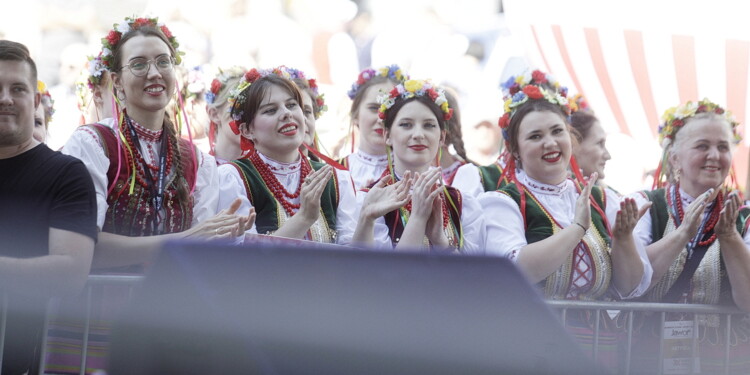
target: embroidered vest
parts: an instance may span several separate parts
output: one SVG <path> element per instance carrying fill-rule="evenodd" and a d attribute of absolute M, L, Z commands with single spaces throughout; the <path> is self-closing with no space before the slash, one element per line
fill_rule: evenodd
<path fill-rule="evenodd" d="M 86 126 L 98 134 L 105 154 L 109 160 L 109 167 L 107 172 L 108 188 L 114 184 L 112 191 L 107 197 L 108 208 L 102 230 L 105 232 L 134 237 L 154 235 L 152 220 L 156 214 L 151 204 L 151 194 L 147 188 L 136 183 L 134 187 L 133 194 L 129 194 L 130 180 L 132 165 L 128 151 L 125 147 L 121 147 L 119 151 L 120 164 L 118 169 L 117 150 L 117 140 L 113 129 L 105 125 L 95 123 Z M 191 152 L 191 144 L 188 140 L 178 139 L 179 150 L 182 156 L 179 167 L 183 173 L 179 180 L 173 166 L 169 172 L 164 193 L 164 201 L 163 206 L 164 216 L 161 220 L 163 234 L 180 232 L 191 228 L 194 199 L 191 195 L 185 200 L 180 200 L 178 192 L 178 186 L 183 186 L 185 190 L 190 191 L 195 184 L 196 177 L 194 160 L 188 156 Z M 139 171 L 140 177 L 146 179 L 143 173 Z M 133 147 L 133 152 L 139 152 Z"/>
<path fill-rule="evenodd" d="M 592 208 L 591 213 L 592 224 L 576 248 L 563 263 L 561 267 L 540 283 L 546 297 L 554 299 L 575 299 L 592 300 L 599 299 L 609 290 L 612 273 L 612 268 L 610 255 L 611 241 L 604 219 L 598 211 Z M 525 235 L 528 244 L 543 240 L 553 235 L 562 229 L 530 191 L 521 185 L 526 197 Z M 592 276 L 584 285 L 574 285 L 574 280 L 582 276 L 583 272 L 579 268 L 580 257 L 575 254 L 581 254 L 584 260 L 589 259 Z M 516 184 L 507 184 L 498 191 L 509 196 L 520 206 L 521 202 L 520 195 Z M 602 209 L 606 209 L 606 196 L 600 188 L 593 186 L 591 194 L 595 201 Z"/>
<path fill-rule="evenodd" d="M 501 179 L 503 171 L 499 164 L 496 162 L 486 166 L 482 166 L 478 167 L 480 174 L 481 181 L 485 192 L 489 191 L 493 191 L 497 190 L 506 185 L 507 181 L 506 179 Z"/>
<path fill-rule="evenodd" d="M 290 217 L 266 185 L 254 164 L 248 158 L 244 158 L 230 162 L 238 171 L 243 180 L 248 198 L 256 212 L 255 224 L 258 234 L 274 234 Z M 308 234 L 311 240 L 317 242 L 334 243 L 336 236 L 336 214 L 339 200 L 338 181 L 337 176 L 334 172 L 332 177 L 328 182 L 321 196 L 321 214 L 317 221 L 312 225 Z M 303 157 L 302 162 L 309 162 L 314 170 L 318 170 L 327 164 L 311 161 Z"/>
<path fill-rule="evenodd" d="M 687 303 L 708 304 L 721 304 L 732 305 L 731 287 L 720 250 L 719 241 L 715 240 L 706 250 L 706 254 L 702 258 L 691 280 L 691 285 L 687 298 Z M 652 191 L 644 191 L 640 193 L 652 202 L 650 212 L 652 223 L 652 243 L 657 242 L 669 233 L 676 229 L 674 220 L 669 213 L 666 197 L 667 189 L 659 189 Z M 687 249 L 683 249 L 663 277 L 649 290 L 644 297 L 647 301 L 659 302 L 674 285 L 685 266 L 687 259 Z M 744 236 L 747 229 L 747 220 L 750 215 L 750 208 L 741 208 L 736 224 L 738 232 Z"/>
<path fill-rule="evenodd" d="M 446 202 L 450 219 L 449 226 L 443 229 L 450 243 L 458 243 L 459 239 L 463 235 L 461 223 L 462 207 L 462 196 L 459 190 L 450 186 L 445 186 L 451 199 L 455 204 L 455 208 L 450 204 Z M 394 210 L 384 215 L 384 219 L 389 232 L 389 236 L 394 247 L 399 242 L 405 228 L 405 220 L 407 223 L 410 212 L 406 211 L 404 220 L 402 220 L 400 210 Z M 429 244 L 425 237 L 425 245 Z M 460 247 L 458 251 L 464 251 Z M 455 227 L 455 234 L 453 230 Z"/>

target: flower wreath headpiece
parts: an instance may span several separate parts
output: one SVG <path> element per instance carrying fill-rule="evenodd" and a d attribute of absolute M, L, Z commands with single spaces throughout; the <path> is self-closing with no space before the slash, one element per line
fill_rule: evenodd
<path fill-rule="evenodd" d="M 297 79 L 304 81 L 311 90 L 313 94 L 316 105 L 318 109 L 314 114 L 315 119 L 319 119 L 323 112 L 327 111 L 327 106 L 324 100 L 324 94 L 319 94 L 319 89 L 317 83 L 315 79 L 308 79 L 303 72 L 297 69 L 282 66 L 278 68 L 283 68 L 287 70 L 290 75 L 292 80 Z"/>
<path fill-rule="evenodd" d="M 219 72 L 216 77 L 212 81 L 209 90 L 205 94 L 206 103 L 210 105 L 214 103 L 221 90 L 225 88 L 228 81 L 232 79 L 241 77 L 248 71 L 243 67 L 237 66 L 233 66 L 226 69 L 219 68 Z"/>
<path fill-rule="evenodd" d="M 685 104 L 667 109 L 662 116 L 663 123 L 659 126 L 659 141 L 663 148 L 662 157 L 655 173 L 653 185 L 653 189 L 665 187 L 667 184 L 667 173 L 665 169 L 669 162 L 668 157 L 669 154 L 667 145 L 673 141 L 676 134 L 686 123 L 690 118 L 703 113 L 714 113 L 730 124 L 734 143 L 739 143 L 742 138 L 738 132 L 739 124 L 731 113 L 717 104 L 712 102 L 708 99 L 704 98 L 703 100 L 696 102 L 689 101 Z M 739 185 L 736 179 L 736 175 L 733 165 L 729 172 L 730 179 L 735 188 L 739 190 Z"/>
<path fill-rule="evenodd" d="M 371 68 L 365 69 L 359 74 L 356 82 L 352 86 L 348 93 L 349 98 L 353 100 L 362 85 L 363 85 L 376 76 L 380 76 L 389 78 L 399 83 L 402 83 L 409 79 L 408 74 L 404 73 L 398 65 L 394 64 L 376 70 Z"/>
<path fill-rule="evenodd" d="M 582 94 L 575 94 L 573 97 L 569 98 L 569 106 L 572 113 L 581 111 L 582 112 L 593 112 L 592 108 L 589 105 L 585 98 Z"/>
<path fill-rule="evenodd" d="M 258 80 L 264 77 L 272 75 L 276 75 L 285 79 L 292 80 L 292 73 L 288 67 L 280 66 L 275 68 L 259 70 L 255 68 L 248 71 L 244 74 L 236 87 L 231 91 L 227 100 L 230 104 L 230 111 L 232 120 L 229 125 L 234 134 L 239 135 L 240 131 L 239 127 L 241 119 L 244 114 L 244 104 L 247 99 L 246 95 L 249 87 Z M 252 142 L 241 136 L 241 150 L 248 150 L 252 149 Z"/>
<path fill-rule="evenodd" d="M 738 143 L 742 138 L 738 131 L 739 124 L 731 113 L 717 104 L 712 102 L 708 99 L 704 98 L 703 100 L 696 102 L 689 101 L 685 104 L 667 109 L 662 116 L 662 123 L 658 128 L 660 145 L 666 139 L 674 140 L 675 135 L 680 128 L 685 125 L 688 119 L 702 113 L 714 113 L 720 116 L 731 125 L 734 142 Z"/>
<path fill-rule="evenodd" d="M 44 82 L 38 79 L 37 86 L 37 91 L 40 93 L 42 98 L 41 103 L 44 107 L 45 117 L 45 122 L 48 123 L 52 121 L 52 117 L 55 112 L 54 105 L 54 101 Z"/>
<path fill-rule="evenodd" d="M 185 53 L 178 50 L 179 44 L 168 28 L 162 23 L 158 22 L 158 17 L 150 18 L 141 17 L 137 18 L 126 17 L 123 23 L 114 24 L 114 29 L 109 31 L 107 35 L 101 39 L 102 45 L 102 49 L 99 57 L 105 69 L 111 71 L 114 65 L 112 52 L 123 36 L 129 32 L 145 26 L 150 26 L 160 29 L 176 52 L 175 59 L 175 64 L 180 64 L 182 55 Z"/>
<path fill-rule="evenodd" d="M 109 69 L 105 66 L 102 61 L 102 52 L 100 52 L 96 57 L 92 56 L 87 56 L 88 62 L 87 67 L 89 74 L 87 80 L 87 84 L 89 89 L 93 91 L 94 87 L 100 83 L 101 79 L 104 71 Z"/>
<path fill-rule="evenodd" d="M 508 93 L 504 97 L 504 113 L 499 120 L 499 126 L 501 127 L 505 140 L 508 141 L 507 129 L 511 118 L 515 113 L 518 107 L 530 100 L 537 100 L 542 99 L 559 106 L 565 115 L 569 115 L 571 111 L 567 97 L 567 88 L 560 85 L 552 76 L 538 70 L 534 70 L 530 76 L 524 75 L 512 76 L 500 86 Z"/>
<path fill-rule="evenodd" d="M 449 120 L 453 114 L 453 109 L 450 108 L 443 89 L 435 87 L 429 80 L 408 80 L 403 83 L 399 84 L 392 89 L 389 93 L 378 96 L 378 103 L 382 104 L 379 106 L 378 114 L 380 119 L 385 119 L 388 110 L 394 105 L 396 100 L 400 98 L 403 100 L 420 96 L 425 96 L 430 98 L 442 111 L 444 120 Z"/>

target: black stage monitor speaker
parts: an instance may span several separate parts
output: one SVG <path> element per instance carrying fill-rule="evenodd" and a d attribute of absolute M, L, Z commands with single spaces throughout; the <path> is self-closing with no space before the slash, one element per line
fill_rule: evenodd
<path fill-rule="evenodd" d="M 243 247 L 201 243 L 171 243 L 164 249 L 112 333 L 110 374 L 483 374 L 595 374 L 604 373 L 586 357 L 532 287 L 509 261 L 503 258 L 366 251 L 319 246 L 310 248 L 300 241 L 280 244 Z"/>

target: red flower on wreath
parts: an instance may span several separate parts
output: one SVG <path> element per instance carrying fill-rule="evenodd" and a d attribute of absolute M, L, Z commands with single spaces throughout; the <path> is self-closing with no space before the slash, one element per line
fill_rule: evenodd
<path fill-rule="evenodd" d="M 512 96 L 519 92 L 520 90 L 520 86 L 516 83 L 509 88 L 509 94 Z"/>
<path fill-rule="evenodd" d="M 717 114 L 723 114 L 725 112 L 723 108 L 718 107 L 713 111 Z"/>
<path fill-rule="evenodd" d="M 434 101 L 438 98 L 439 94 L 433 89 L 429 89 L 428 91 L 427 89 L 427 93 L 431 100 Z M 445 119 L 448 120 L 448 118 Z"/>
<path fill-rule="evenodd" d="M 253 68 L 245 74 L 245 80 L 250 83 L 251 83 L 255 82 L 259 77 L 260 79 L 260 74 L 257 69 Z"/>
<path fill-rule="evenodd" d="M 684 125 L 684 123 L 683 121 L 679 119 L 675 119 L 672 123 L 673 127 L 680 127 Z"/>
<path fill-rule="evenodd" d="M 322 107 L 324 104 L 324 100 L 322 98 L 318 97 L 317 99 L 316 97 L 316 103 L 318 107 Z"/>
<path fill-rule="evenodd" d="M 222 85 L 220 81 L 217 79 L 213 79 L 210 90 L 213 94 L 218 95 Z"/>
<path fill-rule="evenodd" d="M 444 116 L 444 120 L 447 121 L 451 119 L 453 115 L 454 110 L 452 109 L 454 108 L 449 108 L 449 109 L 448 113 L 445 113 Z"/>
<path fill-rule="evenodd" d="M 394 87 L 389 93 L 390 97 L 398 97 L 399 93 L 398 89 Z"/>
<path fill-rule="evenodd" d="M 152 22 L 148 19 L 146 18 L 137 18 L 133 23 L 135 28 L 139 28 L 143 26 L 150 25 L 151 23 Z"/>
<path fill-rule="evenodd" d="M 106 37 L 107 42 L 113 47 L 120 41 L 121 37 L 121 33 L 115 30 L 110 30 Z"/>
<path fill-rule="evenodd" d="M 539 99 L 543 98 L 543 94 L 542 93 L 537 86 L 532 85 L 528 85 L 523 88 L 523 93 L 527 95 L 529 98 L 534 99 Z"/>
<path fill-rule="evenodd" d="M 699 113 L 706 112 L 707 108 L 705 105 L 701 105 L 697 108 L 696 113 Z"/>
<path fill-rule="evenodd" d="M 309 85 L 311 89 L 316 89 L 318 87 L 315 79 L 312 79 L 308 80 L 308 85 Z"/>
<path fill-rule="evenodd" d="M 548 82 L 546 76 L 546 74 L 538 70 L 536 70 L 532 72 L 532 78 L 535 82 L 539 84 L 543 84 Z"/>
<path fill-rule="evenodd" d="M 173 36 L 170 30 L 164 25 L 163 24 L 160 28 L 163 34 L 169 39 L 173 38 Z"/>
<path fill-rule="evenodd" d="M 499 125 L 501 129 L 505 129 L 509 124 L 509 113 L 505 113 L 499 118 L 498 125 Z"/>

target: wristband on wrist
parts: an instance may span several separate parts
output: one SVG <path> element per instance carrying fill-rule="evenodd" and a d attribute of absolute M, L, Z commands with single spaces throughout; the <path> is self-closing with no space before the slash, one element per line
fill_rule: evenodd
<path fill-rule="evenodd" d="M 575 222 L 575 224 L 582 228 L 584 232 L 584 235 L 587 231 L 587 229 L 581 224 L 577 222 Z"/>

